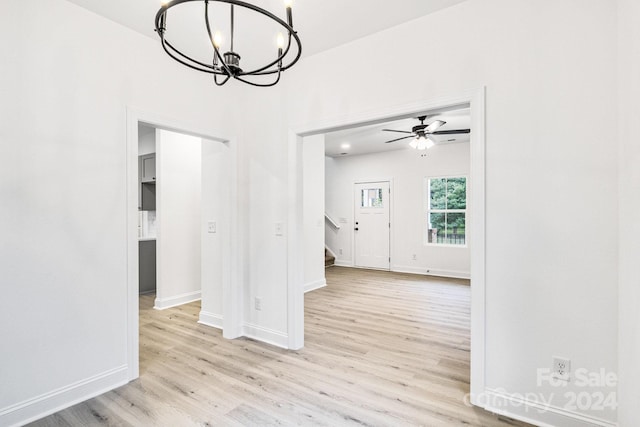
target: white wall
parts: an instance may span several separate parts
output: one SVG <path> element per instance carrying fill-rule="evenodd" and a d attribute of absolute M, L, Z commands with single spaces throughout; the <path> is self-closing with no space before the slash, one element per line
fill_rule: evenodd
<path fill-rule="evenodd" d="M 229 166 L 224 160 L 224 145 L 219 142 L 202 140 L 202 177 L 201 220 L 200 229 L 202 234 L 201 245 L 201 259 L 202 301 L 200 319 L 203 323 L 222 329 L 223 325 L 223 294 L 224 267 L 223 258 L 229 254 L 225 254 L 224 237 L 230 231 L 228 214 L 229 200 Z M 215 223 L 215 233 L 210 233 L 207 226 L 210 221 Z"/>
<path fill-rule="evenodd" d="M 469 246 L 458 247 L 429 246 L 424 244 L 425 229 L 425 178 L 430 177 L 457 176 L 469 176 L 469 143 L 435 146 L 426 153 L 426 157 L 420 157 L 424 152 L 413 150 L 402 150 L 365 155 L 333 158 L 326 157 L 326 194 L 327 212 L 337 221 L 342 222 L 339 231 L 328 225 L 325 235 L 328 245 L 337 256 L 337 262 L 341 265 L 353 266 L 353 214 L 354 204 L 353 187 L 355 182 L 386 180 L 392 180 L 392 194 L 391 271 L 469 278 L 470 262 Z M 412 260 L 415 253 L 417 260 Z"/>
<path fill-rule="evenodd" d="M 202 144 L 201 138 L 158 129 L 156 133 L 157 219 L 157 293 L 154 308 L 163 309 L 193 301 L 201 298 L 201 246 Z"/>
<path fill-rule="evenodd" d="M 386 107 L 451 96 L 486 85 L 486 387 L 505 392 L 500 394 L 541 393 L 546 397 L 554 395 L 555 412 L 543 414 L 511 406 L 510 412 L 521 410 L 525 416 L 565 419 L 563 391 L 579 391 L 573 382 L 565 389 L 537 385 L 537 370 L 551 367 L 553 356 L 569 357 L 576 369 L 617 371 L 617 227 L 618 221 L 617 152 L 593 130 L 593 122 L 616 124 L 616 27 L 617 11 L 608 0 L 579 1 L 469 0 L 458 5 L 318 55 L 306 58 L 285 82 L 288 94 L 288 122 L 293 128 Z M 399 74 L 393 64 L 381 66 L 379 52 L 393 52 L 393 58 L 412 58 L 413 63 Z M 286 153 L 286 141 L 269 140 L 275 154 L 261 160 L 267 162 Z M 615 421 L 615 411 L 576 411 L 585 416 Z M 414 54 L 426 48 L 437 46 L 437 62 Z M 616 388 L 597 388 L 607 394 Z M 285 286 L 272 281 L 273 290 Z"/>
<path fill-rule="evenodd" d="M 619 189 L 620 193 L 619 252 L 619 353 L 619 395 L 620 399 L 619 420 L 621 427 L 636 426 L 640 418 L 638 406 L 640 399 L 640 321 L 640 268 L 638 264 L 640 257 L 640 222 L 637 217 L 640 210 L 640 131 L 638 127 L 640 108 L 638 101 L 640 93 L 640 3 L 634 0 L 620 0 L 618 9 L 619 29 L 618 93 L 619 99 L 618 107 L 619 141 Z"/>
<path fill-rule="evenodd" d="M 324 134 L 305 138 L 303 144 L 302 160 L 304 164 L 303 191 L 304 251 L 304 284 L 306 292 L 326 285 L 324 259 L 325 240 L 324 235 L 325 192 L 324 141 Z"/>
<path fill-rule="evenodd" d="M 0 71 L 0 251 L 1 290 L 0 307 L 2 350 L 0 354 L 0 425 L 12 425 L 127 382 L 127 278 L 126 113 L 127 105 L 184 123 L 209 123 L 228 135 L 237 125 L 235 106 L 217 102 L 233 93 L 241 103 L 245 96 L 233 86 L 216 89 L 209 79 L 170 61 L 156 40 L 147 38 L 63 0 L 5 1 L 0 19 L 0 50 L 5 54 Z"/>
<path fill-rule="evenodd" d="M 245 335 L 283 346 L 287 346 L 287 313 L 286 309 L 287 293 L 287 187 L 288 159 L 285 144 L 287 136 L 283 113 L 285 102 L 283 85 L 269 89 L 257 91 L 250 89 L 250 101 L 244 105 L 243 124 L 238 126 L 239 138 L 244 142 L 238 146 L 238 155 L 242 160 L 238 167 L 239 191 L 239 209 L 244 215 L 240 220 L 240 239 L 245 259 L 240 273 L 244 281 L 244 295 Z M 274 231 L 276 222 L 284 224 L 284 234 L 278 237 Z M 256 297 L 261 299 L 261 310 L 256 310 L 254 303 Z M 283 79 L 293 78 L 293 73 L 286 73 Z"/>

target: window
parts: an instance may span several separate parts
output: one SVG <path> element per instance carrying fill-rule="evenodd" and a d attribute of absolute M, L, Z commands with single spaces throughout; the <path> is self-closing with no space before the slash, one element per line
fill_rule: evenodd
<path fill-rule="evenodd" d="M 381 188 L 377 188 L 373 189 L 365 189 L 361 190 L 361 208 L 383 208 L 383 196 Z"/>
<path fill-rule="evenodd" d="M 467 198 L 466 189 L 468 180 L 464 177 L 453 177 L 451 178 L 427 178 L 427 197 L 428 201 L 426 217 L 427 221 L 427 244 L 466 245 L 466 216 Z"/>

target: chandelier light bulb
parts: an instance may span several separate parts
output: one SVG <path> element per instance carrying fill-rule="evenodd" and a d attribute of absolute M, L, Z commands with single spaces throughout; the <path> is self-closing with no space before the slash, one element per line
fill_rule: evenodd
<path fill-rule="evenodd" d="M 216 48 L 220 49 L 220 48 L 222 45 L 223 41 L 222 34 L 218 31 L 214 34 L 213 39 L 213 44 L 214 44 Z"/>
<path fill-rule="evenodd" d="M 285 44 L 285 39 L 283 34 L 281 33 L 280 32 L 277 36 L 277 46 L 279 49 L 283 49 Z"/>
<path fill-rule="evenodd" d="M 284 0 L 285 7 L 288 9 L 292 8 L 293 2 L 293 0 Z"/>

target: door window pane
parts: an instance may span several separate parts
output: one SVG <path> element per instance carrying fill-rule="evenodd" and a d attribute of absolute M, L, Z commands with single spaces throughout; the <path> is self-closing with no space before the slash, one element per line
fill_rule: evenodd
<path fill-rule="evenodd" d="M 383 208 L 382 190 L 380 187 L 375 189 L 365 189 L 361 190 L 361 208 Z"/>

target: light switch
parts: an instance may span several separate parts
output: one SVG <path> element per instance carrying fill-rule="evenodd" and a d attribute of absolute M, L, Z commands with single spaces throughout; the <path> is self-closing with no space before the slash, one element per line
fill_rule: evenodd
<path fill-rule="evenodd" d="M 208 233 L 209 233 L 213 234 L 217 232 L 216 229 L 216 222 L 214 221 L 209 221 L 208 224 Z"/>
<path fill-rule="evenodd" d="M 284 223 L 280 222 L 276 222 L 278 223 L 275 223 L 275 235 L 278 236 L 283 236 L 284 234 Z"/>

